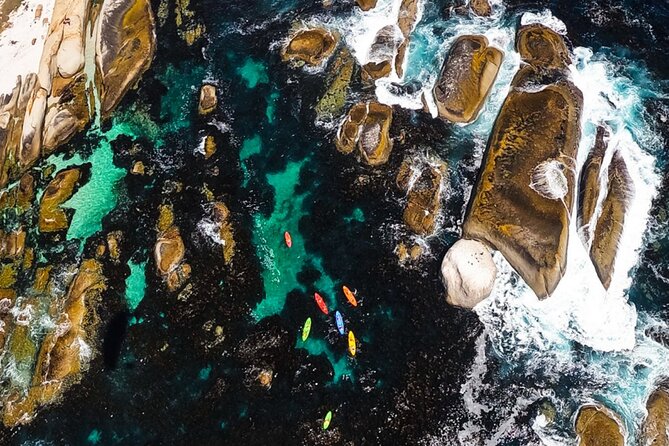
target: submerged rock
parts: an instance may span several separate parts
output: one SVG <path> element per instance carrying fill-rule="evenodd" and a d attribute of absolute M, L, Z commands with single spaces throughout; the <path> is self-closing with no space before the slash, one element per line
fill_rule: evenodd
<path fill-rule="evenodd" d="M 669 446 L 669 434 L 667 430 L 669 426 L 669 393 L 664 389 L 661 388 L 654 391 L 649 398 L 646 407 L 648 414 L 644 420 L 642 425 L 639 446 Z"/>
<path fill-rule="evenodd" d="M 216 87 L 214 85 L 206 84 L 201 87 L 200 91 L 198 107 L 198 113 L 201 115 L 205 115 L 210 113 L 216 109 L 217 103 Z"/>
<path fill-rule="evenodd" d="M 73 195 L 81 177 L 80 169 L 75 167 L 60 171 L 53 180 L 49 183 L 42 196 L 40 203 L 38 225 L 40 232 L 55 232 L 65 230 L 69 227 L 69 218 L 65 211 L 60 206 Z"/>
<path fill-rule="evenodd" d="M 489 248 L 482 243 L 474 240 L 460 239 L 448 250 L 441 264 L 441 270 L 442 280 L 446 289 L 446 299 L 449 304 L 467 309 L 471 309 L 491 294 L 497 273 L 497 269 L 491 255 Z"/>
<path fill-rule="evenodd" d="M 587 405 L 580 408 L 576 420 L 575 429 L 579 442 L 579 446 L 624 446 L 624 436 L 617 418 L 612 412 L 599 405 Z"/>
<path fill-rule="evenodd" d="M 290 60 L 299 61 L 312 66 L 318 66 L 334 52 L 338 42 L 338 36 L 329 30 L 322 28 L 308 28 L 297 31 L 290 39 L 288 43 L 282 50 L 282 59 L 286 61 Z"/>
<path fill-rule="evenodd" d="M 605 288 L 609 288 L 614 269 L 617 252 L 627 212 L 634 193 L 634 186 L 625 162 L 617 150 L 613 155 L 608 171 L 608 191 L 603 203 L 594 233 L 590 253 L 591 258 L 598 276 Z"/>
<path fill-rule="evenodd" d="M 437 218 L 441 209 L 442 187 L 447 171 L 446 163 L 438 159 L 434 159 L 429 162 L 422 162 L 406 158 L 401 166 L 396 180 L 399 188 L 407 193 L 407 202 L 403 214 L 403 219 L 406 225 L 415 233 L 421 235 L 428 235 L 434 232 Z"/>
<path fill-rule="evenodd" d="M 525 62 L 512 81 L 510 90 L 497 117 L 490 137 L 479 177 L 463 227 L 463 238 L 480 240 L 500 251 L 540 299 L 550 295 L 558 284 L 566 268 L 569 221 L 575 190 L 574 162 L 580 138 L 580 120 L 582 109 L 582 94 L 566 75 L 566 63 L 561 54 L 564 43 L 561 36 L 543 25 L 530 25 L 520 29 L 517 36 L 517 45 Z M 540 88 L 527 89 L 528 83 Z M 551 76 L 546 76 L 547 70 L 551 70 Z"/>
<path fill-rule="evenodd" d="M 367 164 L 374 166 L 385 163 L 389 158 L 392 148 L 392 141 L 389 135 L 389 130 L 392 120 L 392 107 L 375 102 L 363 102 L 353 106 L 339 128 L 335 142 L 337 149 L 346 154 L 350 153 L 357 147 L 360 154 Z"/>
<path fill-rule="evenodd" d="M 477 35 L 466 35 L 458 38 L 454 42 L 444 63 L 439 77 L 433 89 L 433 93 L 439 116 L 452 122 L 472 122 L 477 116 L 494 83 L 503 59 L 503 52 L 496 48 L 488 46 L 488 41 L 485 36 Z"/>
<path fill-rule="evenodd" d="M 602 162 L 606 151 L 609 132 L 604 126 L 599 126 L 597 129 L 595 144 L 591 150 L 582 168 L 579 179 L 578 209 L 577 216 L 577 227 L 582 241 L 588 249 L 590 246 L 595 224 L 593 220 L 600 192 L 600 179 Z"/>

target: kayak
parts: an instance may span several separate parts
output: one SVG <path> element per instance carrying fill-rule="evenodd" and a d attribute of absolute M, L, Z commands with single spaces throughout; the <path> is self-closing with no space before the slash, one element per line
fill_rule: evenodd
<path fill-rule="evenodd" d="M 324 419 L 322 427 L 324 431 L 325 430 L 328 429 L 329 426 L 331 422 L 332 416 L 332 412 L 330 411 L 328 411 Z"/>
<path fill-rule="evenodd" d="M 348 348 L 351 355 L 351 356 L 355 356 L 356 352 L 356 339 L 354 334 L 353 331 L 349 331 L 348 336 Z"/>
<path fill-rule="evenodd" d="M 343 286 L 342 288 L 345 296 L 349 302 L 352 306 L 357 306 L 357 301 L 354 294 L 351 291 L 347 286 Z"/>
<path fill-rule="evenodd" d="M 292 238 L 289 232 L 287 231 L 285 232 L 284 233 L 284 237 L 285 243 L 288 248 L 291 248 L 292 246 Z"/>
<path fill-rule="evenodd" d="M 336 323 L 338 331 L 342 335 L 346 334 L 345 333 L 344 323 L 342 315 L 339 311 L 336 311 L 335 316 Z"/>
<path fill-rule="evenodd" d="M 307 318 L 304 324 L 302 331 L 302 342 L 306 341 L 309 335 L 311 327 L 312 322 L 311 317 Z"/>
<path fill-rule="evenodd" d="M 323 313 L 327 315 L 329 314 L 329 310 L 322 297 L 318 292 L 314 293 L 314 298 L 319 308 Z"/>

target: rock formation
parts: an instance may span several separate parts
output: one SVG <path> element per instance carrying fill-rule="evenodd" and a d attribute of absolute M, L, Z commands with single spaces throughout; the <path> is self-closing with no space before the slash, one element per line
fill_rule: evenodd
<path fill-rule="evenodd" d="M 356 0 L 356 1 L 358 5 L 363 11 L 367 11 L 375 7 L 377 3 L 377 0 Z"/>
<path fill-rule="evenodd" d="M 40 158 L 48 155 L 88 125 L 94 116 L 107 117 L 128 89 L 133 86 L 148 67 L 155 51 L 155 27 L 150 6 L 146 0 L 106 1 L 96 6 L 89 0 L 56 0 L 49 30 L 44 46 L 39 72 L 19 78 L 12 94 L 0 96 L 0 188 L 18 178 Z"/>
<path fill-rule="evenodd" d="M 172 207 L 168 205 L 161 205 L 159 219 L 157 226 L 158 236 L 154 250 L 154 257 L 159 274 L 164 278 L 170 291 L 175 291 L 183 286 L 190 276 L 191 268 L 189 264 L 184 261 L 185 251 L 185 247 L 178 226 L 175 225 Z"/>
<path fill-rule="evenodd" d="M 639 446 L 669 446 L 669 435 L 667 429 L 669 426 L 669 393 L 664 389 L 660 388 L 653 392 L 649 398 L 646 406 L 648 413 L 642 425 Z"/>
<path fill-rule="evenodd" d="M 362 68 L 363 80 L 372 81 L 387 76 L 392 72 L 394 60 L 397 48 L 402 40 L 401 34 L 399 29 L 396 25 L 393 24 L 382 27 L 377 33 L 371 46 L 367 57 L 367 61 Z"/>
<path fill-rule="evenodd" d="M 281 54 L 284 61 L 292 60 L 299 61 L 311 66 L 318 66 L 334 52 L 338 42 L 338 37 L 335 33 L 323 28 L 306 28 L 298 31 L 292 36 L 287 44 L 283 49 Z"/>
<path fill-rule="evenodd" d="M 235 254 L 235 248 L 236 244 L 230 219 L 230 212 L 227 206 L 221 202 L 213 202 L 213 210 L 214 218 L 218 227 L 219 237 L 222 242 L 223 258 L 226 265 L 230 264 Z"/>
<path fill-rule="evenodd" d="M 600 192 L 600 179 L 602 162 L 607 148 L 607 144 L 609 133 L 605 127 L 599 126 L 597 130 L 595 145 L 591 150 L 581 170 L 579 178 L 579 184 L 577 222 L 577 226 L 581 239 L 586 247 L 590 246 L 595 224 L 593 220 Z"/>
<path fill-rule="evenodd" d="M 487 37 L 478 35 L 467 35 L 456 38 L 444 63 L 439 77 L 433 89 L 433 95 L 437 106 L 439 117 L 452 122 L 472 122 L 477 116 L 494 83 L 503 59 L 503 52 L 495 47 L 489 47 Z"/>
<path fill-rule="evenodd" d="M 624 436 L 621 430 L 620 423 L 612 412 L 599 405 L 587 405 L 580 408 L 576 419 L 575 430 L 579 440 L 579 446 L 624 446 Z"/>
<path fill-rule="evenodd" d="M 441 267 L 442 280 L 446 289 L 446 299 L 449 304 L 463 308 L 470 309 L 489 296 L 492 291 L 497 273 L 497 269 L 491 255 L 489 248 L 482 243 L 474 240 L 460 239 L 448 250 L 442 262 Z"/>
<path fill-rule="evenodd" d="M 486 17 L 492 15 L 492 7 L 489 0 L 470 0 L 469 3 L 470 10 L 475 14 L 479 16 Z"/>
<path fill-rule="evenodd" d="M 501 252 L 509 263 L 540 298 L 550 295 L 558 284 L 566 267 L 568 232 L 575 187 L 574 163 L 580 137 L 580 119 L 582 108 L 582 94 L 569 79 L 567 74 L 568 52 L 562 37 L 551 29 L 539 24 L 524 26 L 518 31 L 516 45 L 524 62 L 511 84 L 511 89 L 494 124 L 475 191 L 472 196 L 463 228 L 463 237 L 482 241 Z"/>
<path fill-rule="evenodd" d="M 38 225 L 40 232 L 55 232 L 65 230 L 69 227 L 69 218 L 65 211 L 60 206 L 73 195 L 81 177 L 80 169 L 75 167 L 60 171 L 48 185 L 43 194 L 40 204 Z"/>
<path fill-rule="evenodd" d="M 590 253 L 591 258 L 598 276 L 605 288 L 609 288 L 614 269 L 617 251 L 622 234 L 626 216 L 634 191 L 633 182 L 629 174 L 624 160 L 617 150 L 613 155 L 608 170 L 608 191 L 603 203 L 594 233 Z"/>
<path fill-rule="evenodd" d="M 216 92 L 216 87 L 210 84 L 206 84 L 201 87 L 200 91 L 198 107 L 198 113 L 201 115 L 205 115 L 210 113 L 215 110 L 218 102 Z"/>
<path fill-rule="evenodd" d="M 399 189 L 407 193 L 407 203 L 403 213 L 403 219 L 406 225 L 415 233 L 421 235 L 428 235 L 434 232 L 437 217 L 441 209 L 442 189 L 447 171 L 446 163 L 438 159 L 434 159 L 430 162 L 424 162 L 407 158 L 403 162 L 398 173 L 396 181 Z"/>
<path fill-rule="evenodd" d="M 386 105 L 375 102 L 363 102 L 353 106 L 339 128 L 335 142 L 338 150 L 346 154 L 350 153 L 357 147 L 360 155 L 367 164 L 374 166 L 384 164 L 389 158 L 392 148 L 392 141 L 389 135 L 389 130 L 392 120 L 392 108 Z"/>

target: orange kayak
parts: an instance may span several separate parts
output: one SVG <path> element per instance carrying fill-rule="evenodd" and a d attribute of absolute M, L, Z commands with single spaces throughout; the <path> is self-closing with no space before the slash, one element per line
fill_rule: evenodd
<path fill-rule="evenodd" d="M 349 302 L 352 306 L 357 306 L 357 301 L 354 294 L 351 291 L 348 287 L 344 285 L 342 288 L 345 296 Z"/>
<path fill-rule="evenodd" d="M 328 315 L 329 311 L 327 306 L 324 300 L 320 294 L 316 292 L 315 294 L 314 292 L 314 298 L 319 308 L 324 314 Z"/>
<path fill-rule="evenodd" d="M 353 331 L 349 331 L 348 336 L 348 346 L 349 352 L 353 358 L 356 354 L 356 339 L 354 334 Z"/>
<path fill-rule="evenodd" d="M 285 233 L 284 231 L 284 237 L 285 243 L 289 249 L 290 248 L 292 247 L 292 239 L 290 234 L 287 230 Z"/>

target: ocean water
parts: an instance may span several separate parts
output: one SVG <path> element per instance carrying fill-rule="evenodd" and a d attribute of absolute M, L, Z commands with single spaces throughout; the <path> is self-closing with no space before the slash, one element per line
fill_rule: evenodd
<path fill-rule="evenodd" d="M 574 445 L 573 418 L 581 403 L 601 401 L 621 415 L 629 445 L 635 444 L 647 397 L 658 383 L 668 378 L 669 236 L 667 229 L 668 64 L 662 53 L 669 43 L 666 5 L 621 0 L 498 2 L 490 19 L 453 15 L 450 1 L 422 1 L 401 80 L 395 75 L 368 89 L 353 80 L 346 105 L 371 97 L 394 106 L 392 155 L 387 165 L 372 169 L 334 149 L 334 129 L 317 124 L 314 107 L 326 89 L 327 66 L 309 70 L 284 64 L 278 52 L 292 26 L 304 22 L 334 28 L 361 64 L 377 30 L 394 20 L 399 1 L 380 0 L 377 8 L 364 14 L 349 2 L 263 1 L 252 3 L 200 0 L 189 5 L 208 33 L 190 48 L 178 37 L 172 13 L 158 30 L 158 52 L 151 68 L 107 123 L 74 139 L 62 153 L 46 160 L 60 167 L 90 163 L 90 178 L 65 205 L 75 211 L 66 239 L 43 248 L 44 262 L 89 256 L 110 231 L 122 231 L 121 261 L 104 263 L 108 286 L 98 310 L 102 321 L 89 367 L 58 403 L 41 409 L 33 423 L 0 434 L 8 444 L 319 444 Z M 573 58 L 570 76 L 585 96 L 578 164 L 583 162 L 600 121 L 612 127 L 611 148 L 621 151 L 634 178 L 636 193 L 610 292 L 603 291 L 578 237 L 571 233 L 567 273 L 553 297 L 540 303 L 500 256 L 495 257 L 500 273 L 492 297 L 470 312 L 446 306 L 439 276 L 440 259 L 457 237 L 490 131 L 520 61 L 514 49 L 515 28 L 520 22 L 539 21 L 567 34 Z M 452 40 L 464 33 L 481 33 L 506 54 L 489 98 L 474 124 L 446 125 L 423 111 L 419 93 L 431 91 Z M 406 196 L 394 186 L 396 170 L 406 155 L 426 161 L 437 155 L 449 165 L 438 231 L 428 237 L 414 238 L 400 223 Z M 170 293 L 157 273 L 153 256 L 159 206 L 172 204 L 193 272 L 187 288 Z M 223 262 L 220 244 L 201 227 L 210 206 L 207 191 L 230 208 L 237 251 L 231 265 Z M 219 106 L 209 117 L 197 116 L 197 94 L 203 81 L 217 85 Z M 426 253 L 414 265 L 400 265 L 394 250 L 399 242 L 418 242 Z M 333 320 L 337 308 L 358 339 L 358 354 L 351 358 Z M 205 135 L 215 136 L 218 152 L 206 161 L 199 149 Z M 351 308 L 340 291 L 343 284 L 357 291 L 359 307 Z M 316 290 L 325 298 L 331 315 L 320 314 L 312 296 Z M 309 340 L 301 342 L 301 327 L 308 316 L 314 320 Z M 137 159 L 146 164 L 146 176 L 126 174 Z M 322 431 L 322 417 L 330 410 L 334 413 L 330 429 Z M 269 387 L 258 383 L 262 371 L 272 375 Z M 284 246 L 284 230 L 292 234 L 293 248 Z M 411 85 L 413 93 L 398 93 L 397 84 Z"/>

